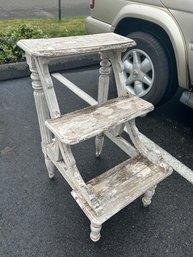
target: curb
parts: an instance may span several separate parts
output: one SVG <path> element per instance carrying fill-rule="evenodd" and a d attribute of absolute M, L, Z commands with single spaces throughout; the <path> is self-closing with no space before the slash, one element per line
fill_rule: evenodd
<path fill-rule="evenodd" d="M 63 71 L 71 69 L 82 68 L 82 67 L 91 66 L 99 64 L 100 60 L 98 55 L 88 55 L 86 56 L 76 56 L 68 58 L 55 58 L 51 60 L 49 65 L 50 69 L 50 72 L 54 72 Z M 30 76 L 31 72 L 30 73 L 29 68 L 26 62 L 20 62 L 16 63 L 4 64 L 0 65 L 0 81 L 21 78 Z"/>

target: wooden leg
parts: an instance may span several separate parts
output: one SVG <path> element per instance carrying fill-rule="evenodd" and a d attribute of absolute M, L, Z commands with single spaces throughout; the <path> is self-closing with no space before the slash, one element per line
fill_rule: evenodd
<path fill-rule="evenodd" d="M 98 87 L 98 105 L 100 105 L 105 102 L 106 102 L 108 98 L 109 84 L 110 65 L 108 54 L 107 52 L 102 52 L 100 55 L 101 60 L 103 60 L 100 63 L 101 67 L 99 71 L 100 73 Z M 96 148 L 96 157 L 99 157 L 102 151 L 104 140 L 104 134 L 101 134 L 97 136 L 95 140 Z"/>
<path fill-rule="evenodd" d="M 146 207 L 150 205 L 151 204 L 151 200 L 155 192 L 155 190 L 157 186 L 156 184 L 155 186 L 154 186 L 146 191 L 143 198 L 142 199 L 143 206 Z"/>
<path fill-rule="evenodd" d="M 99 134 L 101 135 L 97 135 L 95 139 L 96 151 L 96 157 L 99 158 L 101 154 L 104 142 L 104 134 Z"/>
<path fill-rule="evenodd" d="M 93 242 L 95 242 L 99 241 L 101 236 L 100 232 L 102 227 L 102 225 L 93 223 L 92 221 L 90 226 L 91 230 L 90 237 Z"/>
<path fill-rule="evenodd" d="M 40 131 L 42 142 L 41 144 L 43 153 L 45 158 L 45 162 L 48 172 L 49 178 L 53 178 L 54 176 L 54 166 L 53 164 L 48 157 L 46 153 L 46 145 L 52 142 L 52 136 L 51 132 L 47 129 L 45 125 L 45 121 L 50 118 L 49 112 L 46 101 L 42 86 L 40 80 L 36 67 L 35 62 L 30 56 L 26 56 L 28 64 L 32 73 L 31 76 L 32 82 L 32 86 L 34 90 L 34 97 L 37 114 L 39 123 Z"/>
<path fill-rule="evenodd" d="M 49 178 L 52 179 L 54 178 L 54 173 L 55 167 L 51 160 L 47 157 L 49 156 L 45 156 L 45 162 L 48 173 Z"/>
<path fill-rule="evenodd" d="M 127 49 L 122 49 L 116 50 L 114 49 L 109 53 L 110 61 L 112 65 L 115 79 L 118 96 L 128 95 L 128 92 L 126 88 L 125 82 L 124 67 L 122 60 L 122 52 L 123 52 Z"/>

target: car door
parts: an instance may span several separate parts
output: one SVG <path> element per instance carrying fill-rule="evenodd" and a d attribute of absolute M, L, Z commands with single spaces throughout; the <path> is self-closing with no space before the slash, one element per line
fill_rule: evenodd
<path fill-rule="evenodd" d="M 161 0 L 162 2 L 172 14 L 175 18 L 180 27 L 184 37 L 186 43 L 187 49 L 189 67 L 190 75 L 192 82 L 193 80 L 193 27 L 192 29 L 193 21 L 193 1 L 191 0 Z"/>

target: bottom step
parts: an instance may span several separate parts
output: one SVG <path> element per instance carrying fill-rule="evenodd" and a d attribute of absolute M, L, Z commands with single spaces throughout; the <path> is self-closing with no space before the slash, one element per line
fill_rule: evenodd
<path fill-rule="evenodd" d="M 140 155 L 137 156 L 126 161 L 93 179 L 86 184 L 93 187 L 95 194 L 96 198 L 103 210 L 100 216 L 97 216 L 96 212 L 94 211 L 77 191 L 73 190 L 72 195 L 90 220 L 96 222 L 103 223 L 104 222 L 123 208 L 143 194 L 150 188 L 160 182 L 172 173 L 171 169 L 166 169 L 162 167 L 156 165 L 151 162 L 147 159 Z"/>

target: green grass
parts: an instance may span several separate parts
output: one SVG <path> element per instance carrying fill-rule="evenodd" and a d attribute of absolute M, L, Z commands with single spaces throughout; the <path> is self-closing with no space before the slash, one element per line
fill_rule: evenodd
<path fill-rule="evenodd" d="M 60 21 L 56 19 L 45 18 L 39 19 L 25 19 L 5 20 L 0 20 L 0 32 L 5 32 L 9 26 L 13 28 L 23 24 L 30 24 L 33 26 L 38 26 L 43 32 L 43 33 L 47 35 L 47 37 L 59 37 L 70 36 L 86 34 L 85 27 L 85 17 L 71 17 L 67 18 L 64 18 Z"/>
<path fill-rule="evenodd" d="M 48 38 L 81 35 L 86 34 L 85 27 L 85 17 L 68 17 L 70 18 L 65 18 L 60 21 L 56 19 L 26 19 L 4 20 L 0 20 L 0 64 L 21 61 L 25 60 L 25 55 L 23 50 L 22 50 L 17 46 L 17 42 L 21 39 L 36 38 L 40 38 L 44 37 Z"/>

